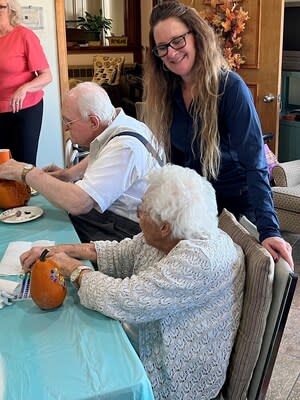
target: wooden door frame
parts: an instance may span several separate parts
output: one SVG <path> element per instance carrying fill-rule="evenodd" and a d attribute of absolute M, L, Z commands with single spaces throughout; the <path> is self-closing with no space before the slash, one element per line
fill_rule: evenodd
<path fill-rule="evenodd" d="M 67 49 L 65 21 L 65 7 L 64 0 L 55 0 L 56 29 L 57 37 L 58 64 L 59 70 L 60 87 L 61 97 L 68 89 L 68 72 Z M 124 21 L 125 29 L 125 33 L 128 37 L 128 43 L 132 48 L 136 58 L 140 63 L 141 57 L 141 23 L 140 4 L 140 0 L 125 0 Z"/>
<path fill-rule="evenodd" d="M 68 82 L 68 70 L 67 51 L 66 40 L 65 19 L 65 15 L 64 0 L 55 0 L 56 29 L 57 41 L 58 66 L 59 70 L 60 95 L 62 101 L 63 94 L 67 91 L 69 87 Z"/>

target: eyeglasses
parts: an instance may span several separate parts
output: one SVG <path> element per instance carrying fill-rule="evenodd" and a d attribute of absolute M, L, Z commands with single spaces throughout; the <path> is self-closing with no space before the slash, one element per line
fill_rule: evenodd
<path fill-rule="evenodd" d="M 62 121 L 65 127 L 65 128 L 69 128 L 72 124 L 80 120 L 81 119 L 77 119 L 69 121 L 68 121 L 63 118 L 62 117 Z"/>
<path fill-rule="evenodd" d="M 3 10 L 7 9 L 8 7 L 8 5 L 0 5 L 0 11 Z"/>
<path fill-rule="evenodd" d="M 183 49 L 186 45 L 186 36 L 193 32 L 189 31 L 184 34 L 174 38 L 169 43 L 156 46 L 152 49 L 153 54 L 158 57 L 163 57 L 167 55 L 169 46 L 175 50 Z"/>

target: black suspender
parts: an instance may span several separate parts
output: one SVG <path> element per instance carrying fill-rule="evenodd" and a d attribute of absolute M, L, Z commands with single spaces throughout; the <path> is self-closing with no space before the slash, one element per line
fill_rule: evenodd
<path fill-rule="evenodd" d="M 137 138 L 146 148 L 157 161 L 160 166 L 162 167 L 164 164 L 164 163 L 161 158 L 157 152 L 149 142 L 140 134 L 136 132 L 130 131 L 124 131 L 112 136 L 109 140 L 109 141 L 116 137 L 121 136 L 131 136 Z"/>

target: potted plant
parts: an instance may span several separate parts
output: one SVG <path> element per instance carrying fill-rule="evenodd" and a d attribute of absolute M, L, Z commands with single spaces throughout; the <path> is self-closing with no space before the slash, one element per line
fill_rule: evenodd
<path fill-rule="evenodd" d="M 108 18 L 105 17 L 102 12 L 102 9 L 99 9 L 99 15 L 91 15 L 89 12 L 85 11 L 85 17 L 78 17 L 78 22 L 79 22 L 78 26 L 79 28 L 89 32 L 93 32 L 97 33 L 98 38 L 97 36 L 96 40 L 100 38 L 100 41 L 103 41 L 103 33 L 107 34 L 110 29 L 111 31 L 112 25 L 112 19 Z"/>

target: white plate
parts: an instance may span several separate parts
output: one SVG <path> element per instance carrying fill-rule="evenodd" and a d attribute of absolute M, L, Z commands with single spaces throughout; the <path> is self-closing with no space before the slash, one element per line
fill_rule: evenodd
<path fill-rule="evenodd" d="M 10 209 L 5 211 L 0 214 L 0 221 L 6 223 L 22 223 L 31 221 L 38 218 L 43 214 L 43 210 L 41 208 L 33 206 L 26 206 L 22 207 L 19 207 Z"/>

